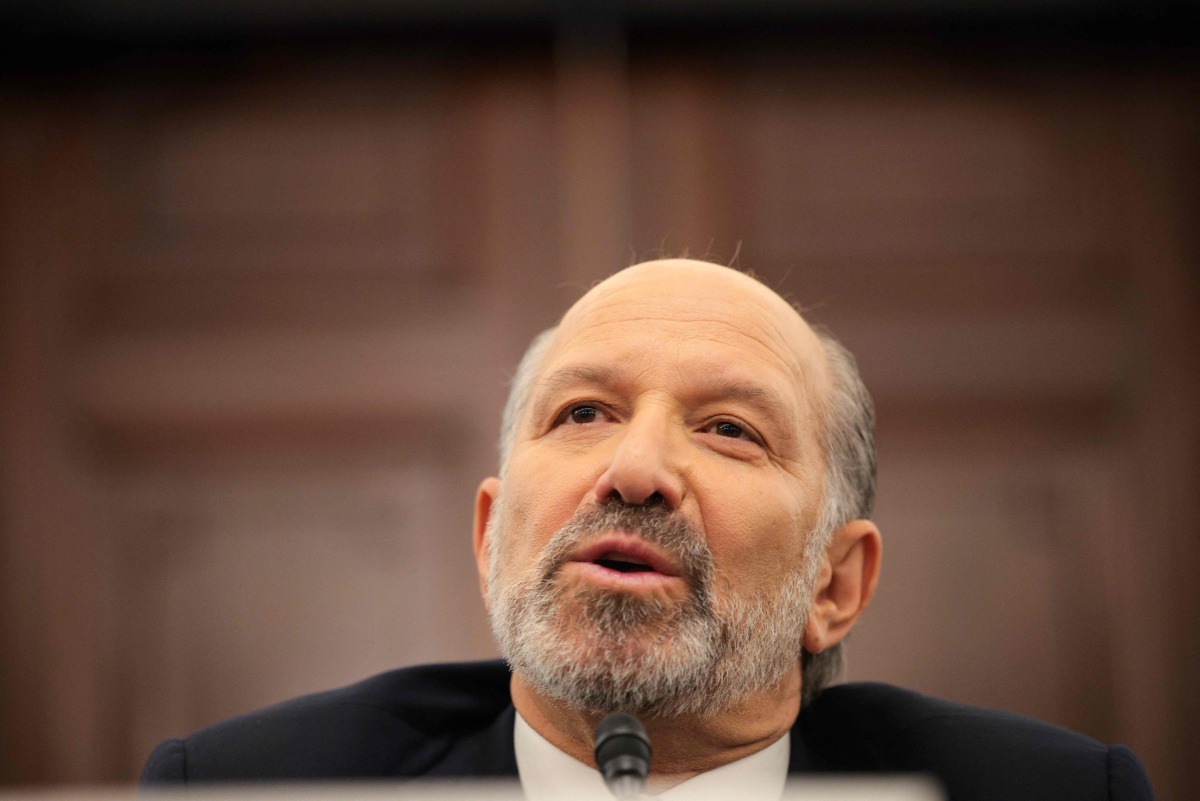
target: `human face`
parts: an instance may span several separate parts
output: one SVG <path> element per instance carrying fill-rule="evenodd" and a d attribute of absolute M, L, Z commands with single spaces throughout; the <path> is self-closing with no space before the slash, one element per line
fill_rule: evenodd
<path fill-rule="evenodd" d="M 511 452 L 500 497 L 489 522 L 488 596 L 495 631 L 515 669 L 546 691 L 585 706 L 639 707 L 661 713 L 684 711 L 678 696 L 723 703 L 796 667 L 814 571 L 803 555 L 821 500 L 823 468 L 813 402 L 825 378 L 817 344 L 793 310 L 758 283 L 725 268 L 670 261 L 630 269 L 598 287 L 567 314 L 542 363 Z M 641 687 L 636 696 L 581 697 L 577 688 L 603 686 L 603 677 L 621 676 L 611 687 Z M 724 698 L 710 682 L 724 676 Z M 562 683 L 574 676 L 574 691 Z"/>

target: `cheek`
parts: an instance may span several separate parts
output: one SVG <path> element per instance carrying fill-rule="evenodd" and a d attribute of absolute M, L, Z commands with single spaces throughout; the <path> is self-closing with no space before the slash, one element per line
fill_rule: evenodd
<path fill-rule="evenodd" d="M 743 487 L 737 503 L 711 503 L 704 516 L 709 542 L 718 571 L 726 583 L 735 583 L 743 593 L 747 587 L 761 587 L 774 585 L 780 576 L 792 571 L 802 562 L 805 543 L 811 530 L 811 514 L 807 506 L 815 507 L 815 503 L 804 504 L 791 488 L 765 487 L 756 489 Z"/>
<path fill-rule="evenodd" d="M 534 560 L 556 531 L 564 525 L 584 503 L 591 485 L 578 479 L 572 471 L 532 470 L 522 464 L 510 465 L 506 486 L 512 489 L 504 494 L 505 537 L 504 558 L 521 564 Z"/>

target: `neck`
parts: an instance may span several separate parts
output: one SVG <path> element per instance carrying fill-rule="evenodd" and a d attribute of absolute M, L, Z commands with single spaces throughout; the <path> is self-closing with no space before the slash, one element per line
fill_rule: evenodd
<path fill-rule="evenodd" d="M 774 685 L 747 695 L 712 716 L 648 717 L 639 718 L 646 729 L 653 749 L 650 778 L 652 789 L 658 792 L 694 776 L 751 755 L 773 744 L 790 729 L 799 713 L 801 683 L 798 665 Z M 511 685 L 512 698 L 518 712 L 533 729 L 561 751 L 586 764 L 596 766 L 593 754 L 595 728 L 603 714 L 588 712 L 541 694 L 514 672 Z"/>

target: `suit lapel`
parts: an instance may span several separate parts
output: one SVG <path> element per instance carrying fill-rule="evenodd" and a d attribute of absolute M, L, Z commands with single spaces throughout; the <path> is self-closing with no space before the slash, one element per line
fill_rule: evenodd
<path fill-rule="evenodd" d="M 447 776 L 514 777 L 518 776 L 513 737 L 515 718 L 515 709 L 510 703 L 491 725 L 474 733 L 454 739 L 437 765 L 425 775 L 431 776 Z"/>

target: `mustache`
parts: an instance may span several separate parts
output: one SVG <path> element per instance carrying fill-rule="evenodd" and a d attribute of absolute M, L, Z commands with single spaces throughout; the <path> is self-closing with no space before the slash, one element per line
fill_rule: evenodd
<path fill-rule="evenodd" d="M 703 534 L 683 516 L 662 505 L 640 506 L 613 499 L 601 505 L 581 509 L 554 534 L 543 550 L 538 572 L 542 582 L 549 583 L 562 567 L 593 537 L 616 530 L 632 533 L 670 556 L 679 564 L 683 577 L 695 592 L 707 595 L 713 576 L 713 559 Z"/>

